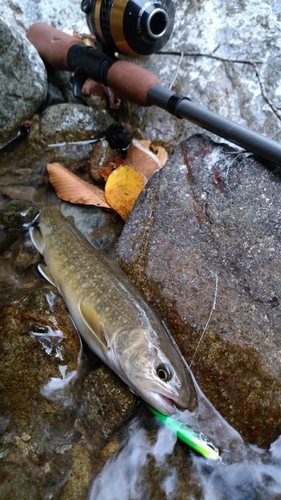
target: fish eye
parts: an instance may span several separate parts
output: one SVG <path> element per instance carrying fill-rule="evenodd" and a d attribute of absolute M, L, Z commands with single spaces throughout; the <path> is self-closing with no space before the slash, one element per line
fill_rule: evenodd
<path fill-rule="evenodd" d="M 162 363 L 157 366 L 156 370 L 157 376 L 163 381 L 165 382 L 170 381 L 173 375 L 172 368 L 167 365 L 163 363 Z"/>

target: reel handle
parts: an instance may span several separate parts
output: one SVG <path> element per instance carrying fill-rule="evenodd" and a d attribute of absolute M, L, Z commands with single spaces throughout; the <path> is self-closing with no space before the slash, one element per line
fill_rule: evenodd
<path fill-rule="evenodd" d="M 129 101 L 141 106 L 150 106 L 147 96 L 149 88 L 153 85 L 161 85 L 157 76 L 147 70 L 127 61 L 115 59 L 110 59 L 99 50 L 92 47 L 88 47 L 78 39 L 44 23 L 36 23 L 31 26 L 27 32 L 27 37 L 31 43 L 35 46 L 44 62 L 49 64 L 56 69 L 72 71 L 83 73 L 83 80 L 90 78 L 98 82 L 108 86 L 121 98 Z M 106 62 L 106 67 L 104 70 L 104 62 Z"/>

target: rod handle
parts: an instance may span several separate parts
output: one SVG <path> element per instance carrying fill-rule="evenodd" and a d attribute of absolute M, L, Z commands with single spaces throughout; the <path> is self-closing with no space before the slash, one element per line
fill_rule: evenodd
<path fill-rule="evenodd" d="M 45 23 L 37 22 L 30 26 L 26 35 L 29 41 L 34 45 L 43 61 L 49 64 L 53 67 L 60 70 L 70 70 L 67 60 L 67 54 L 70 47 L 76 44 L 82 43 L 82 41 L 75 37 L 67 34 Z"/>
<path fill-rule="evenodd" d="M 130 62 L 123 60 L 117 60 L 109 69 L 107 75 L 107 84 L 117 95 L 123 99 L 134 103 L 140 106 L 151 106 L 147 96 L 149 88 L 154 85 L 160 86 L 161 84 L 157 76 L 145 69 Z"/>
<path fill-rule="evenodd" d="M 97 63 L 94 56 L 94 49 L 91 63 L 82 68 L 92 78 L 91 71 L 95 76 L 95 80 L 108 86 L 115 92 L 118 97 L 141 106 L 150 106 L 147 96 L 149 88 L 153 85 L 161 85 L 157 76 L 145 69 L 130 62 L 123 60 L 118 60 L 111 65 L 107 71 L 106 76 L 99 77 L 93 69 Z M 68 53 L 71 47 L 77 44 L 81 44 L 81 40 L 67 34 L 45 23 L 38 22 L 33 24 L 27 32 L 27 37 L 32 44 L 36 47 L 42 59 L 53 67 L 60 70 L 71 70 L 73 69 L 69 63 Z"/>

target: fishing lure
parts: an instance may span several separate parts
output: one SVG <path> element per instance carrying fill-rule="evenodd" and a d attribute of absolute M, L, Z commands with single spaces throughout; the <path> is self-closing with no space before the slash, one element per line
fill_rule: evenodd
<path fill-rule="evenodd" d="M 205 436 L 201 433 L 198 433 L 178 422 L 171 417 L 164 415 L 153 408 L 147 404 L 147 406 L 154 415 L 175 432 L 178 438 L 194 449 L 199 453 L 205 457 L 215 460 L 219 459 L 219 451 L 211 441 Z"/>

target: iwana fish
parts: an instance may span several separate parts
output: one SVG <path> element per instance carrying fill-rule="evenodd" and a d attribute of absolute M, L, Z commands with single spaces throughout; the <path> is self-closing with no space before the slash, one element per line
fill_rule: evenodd
<path fill-rule="evenodd" d="M 94 248 L 73 225 L 62 215 L 58 206 L 48 206 L 43 208 L 38 221 L 39 227 L 30 228 L 31 238 L 35 246 L 43 256 L 45 261 L 39 268 L 44 277 L 57 287 L 81 336 L 93 351 L 138 395 L 154 408 L 165 415 L 171 415 L 179 410 L 192 409 L 195 401 L 195 391 L 191 375 L 174 341 L 164 326 L 117 264 L 113 264 L 105 255 Z"/>

